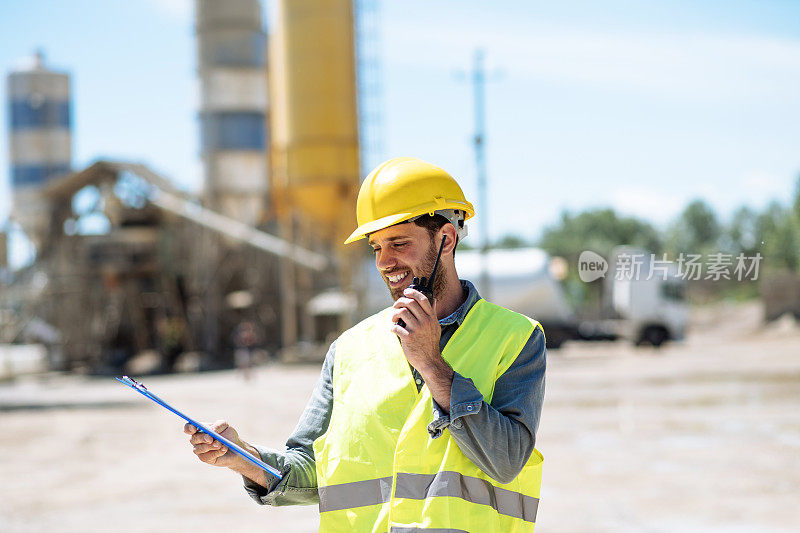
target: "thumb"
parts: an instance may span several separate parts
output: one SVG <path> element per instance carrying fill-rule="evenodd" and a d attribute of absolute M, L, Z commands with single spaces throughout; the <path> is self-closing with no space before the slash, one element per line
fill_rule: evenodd
<path fill-rule="evenodd" d="M 221 434 L 224 431 L 229 427 L 229 424 L 224 420 L 217 420 L 211 425 L 211 429 L 217 433 Z"/>

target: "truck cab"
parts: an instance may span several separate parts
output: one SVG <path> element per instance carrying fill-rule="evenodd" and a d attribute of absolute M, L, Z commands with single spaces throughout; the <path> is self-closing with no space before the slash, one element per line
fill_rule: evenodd
<path fill-rule="evenodd" d="M 658 259 L 654 255 L 632 247 L 625 246 L 615 248 L 612 254 L 609 271 L 605 281 L 604 297 L 615 315 L 616 331 L 619 336 L 630 340 L 638 345 L 647 344 L 658 346 L 669 340 L 682 340 L 685 336 L 688 313 L 688 306 L 686 300 L 686 282 L 680 274 L 678 267 L 674 262 Z"/>

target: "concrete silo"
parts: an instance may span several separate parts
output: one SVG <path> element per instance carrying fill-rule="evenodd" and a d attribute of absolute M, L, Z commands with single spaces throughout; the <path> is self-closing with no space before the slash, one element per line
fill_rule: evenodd
<path fill-rule="evenodd" d="M 13 194 L 12 218 L 18 222 L 39 251 L 49 229 L 50 214 L 48 205 L 40 193 L 42 187 L 54 177 L 69 172 L 71 167 L 71 137 L 70 82 L 68 74 L 48 70 L 44 65 L 42 53 L 37 53 L 30 63 L 8 74 L 7 87 L 10 134 L 10 171 Z"/>
<path fill-rule="evenodd" d="M 285 240 L 315 244 L 336 255 L 336 267 L 332 272 L 342 293 L 350 296 L 360 285 L 354 282 L 361 270 L 357 267 L 362 249 L 342 244 L 355 225 L 355 206 L 359 185 L 359 138 L 353 0 L 278 0 L 276 20 L 270 35 L 270 181 L 272 206 L 279 221 L 281 235 Z M 303 314 L 294 311 L 308 309 L 314 281 L 308 271 L 297 269 L 286 260 L 281 265 L 283 345 L 293 345 L 296 339 L 309 336 L 310 324 L 295 324 L 294 317 Z M 354 323 L 352 313 L 342 309 L 339 323 L 341 331 Z"/>
<path fill-rule="evenodd" d="M 266 113 L 267 107 L 266 37 L 263 27 L 260 2 L 256 0 L 195 0 L 195 16 L 198 53 L 198 72 L 200 80 L 200 96 L 201 148 L 204 165 L 205 196 L 210 207 L 228 216 L 249 224 L 257 223 L 265 206 L 268 190 L 266 145 L 267 141 Z"/>
<path fill-rule="evenodd" d="M 296 211 L 315 223 L 314 234 L 323 234 L 328 242 L 343 253 L 342 243 L 355 225 L 354 207 L 359 185 L 359 152 L 354 17 L 352 0 L 279 0 L 278 5 L 278 19 L 270 36 L 271 156 L 271 181 L 273 204 L 279 215 L 286 211 Z"/>

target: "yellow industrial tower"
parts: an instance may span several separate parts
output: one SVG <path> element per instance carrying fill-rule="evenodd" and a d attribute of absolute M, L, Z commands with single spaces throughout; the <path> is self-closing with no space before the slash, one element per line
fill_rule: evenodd
<path fill-rule="evenodd" d="M 352 292 L 353 251 L 345 249 L 342 243 L 355 225 L 355 205 L 359 184 L 359 157 L 356 71 L 353 4 L 351 0 L 280 0 L 269 48 L 270 128 L 270 187 L 272 204 L 279 219 L 283 238 L 302 244 L 325 247 L 337 257 L 340 285 L 344 292 Z M 300 285 L 300 291 L 283 291 L 284 346 L 294 344 L 298 329 L 293 317 L 299 315 L 291 311 L 302 305 L 303 274 L 287 262 L 282 272 L 282 284 Z"/>

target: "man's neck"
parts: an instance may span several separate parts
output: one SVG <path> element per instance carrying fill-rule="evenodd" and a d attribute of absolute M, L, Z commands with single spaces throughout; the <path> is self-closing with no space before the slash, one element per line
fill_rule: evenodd
<path fill-rule="evenodd" d="M 459 306 L 465 301 L 466 295 L 457 276 L 454 272 L 453 275 L 448 277 L 444 293 L 436 303 L 436 307 L 437 319 L 440 320 L 449 316 L 458 309 Z"/>

